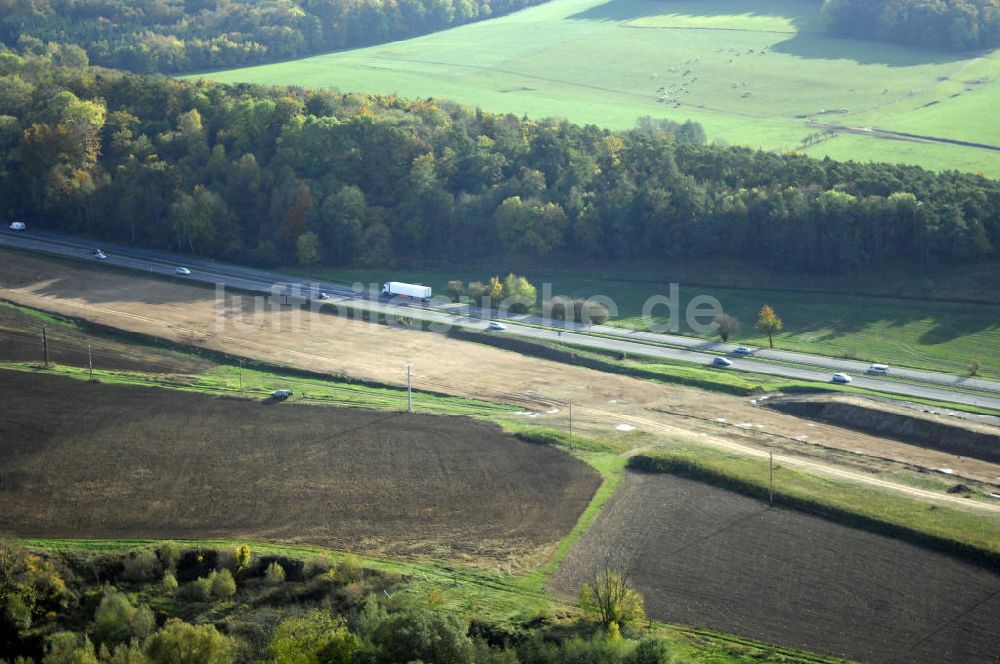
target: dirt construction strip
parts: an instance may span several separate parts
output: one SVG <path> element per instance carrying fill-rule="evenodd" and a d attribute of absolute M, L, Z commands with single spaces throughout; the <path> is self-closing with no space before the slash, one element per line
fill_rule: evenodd
<path fill-rule="evenodd" d="M 770 642 L 864 662 L 994 664 L 1000 654 L 1000 574 L 896 540 L 850 528 L 792 510 L 769 508 L 765 503 L 701 483 L 672 476 L 628 472 L 624 484 L 601 513 L 593 526 L 575 545 L 551 581 L 553 591 L 572 599 L 586 580 L 609 564 L 631 571 L 632 581 L 644 595 L 647 612 L 654 618 L 733 633 Z"/>
<path fill-rule="evenodd" d="M 276 307 L 260 297 L 254 313 L 246 311 L 253 298 L 217 303 L 213 290 L 137 275 L 54 261 L 10 251 L 0 251 L 0 297 L 30 306 L 173 341 L 293 366 L 397 385 L 405 384 L 405 363 L 414 362 L 414 387 L 454 394 L 519 403 L 536 410 L 531 422 L 566 427 L 566 402 L 573 402 L 574 426 L 584 431 L 607 432 L 624 423 L 677 439 L 716 445 L 743 454 L 763 455 L 764 443 L 774 450 L 779 461 L 944 504 L 1000 514 L 1000 505 L 979 502 L 891 482 L 859 469 L 841 468 L 816 457 L 818 450 L 846 450 L 855 466 L 868 463 L 868 456 L 894 458 L 922 468 L 953 468 L 955 475 L 1000 485 L 1000 466 L 802 420 L 754 406 L 748 399 L 676 386 L 670 386 L 527 357 L 477 344 L 451 340 L 441 335 Z M 724 420 L 725 424 L 668 415 L 653 409 Z"/>

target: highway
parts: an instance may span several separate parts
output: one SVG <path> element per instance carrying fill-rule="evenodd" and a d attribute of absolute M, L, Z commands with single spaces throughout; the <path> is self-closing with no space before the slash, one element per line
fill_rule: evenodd
<path fill-rule="evenodd" d="M 742 371 L 829 384 L 832 371 L 850 372 L 853 386 L 899 396 L 957 403 L 1000 411 L 1000 382 L 933 372 L 893 367 L 889 376 L 871 376 L 864 374 L 869 364 L 823 356 L 758 348 L 749 356 L 732 355 L 735 344 L 724 344 L 695 338 L 601 326 L 545 321 L 539 317 L 511 315 L 505 318 L 506 331 L 497 333 L 576 345 L 589 348 L 711 366 L 716 357 L 724 354 L 733 364 L 723 371 Z M 315 300 L 322 291 L 329 295 L 329 302 L 366 310 L 433 322 L 445 329 L 451 325 L 482 331 L 490 314 L 464 305 L 434 302 L 427 306 L 379 298 L 377 294 L 334 283 L 302 283 L 301 278 L 159 251 L 95 242 L 65 235 L 33 230 L 13 232 L 3 228 L 0 232 L 0 246 L 33 250 L 155 274 L 250 291 L 273 293 L 275 288 Z M 190 269 L 191 275 L 178 277 L 175 271 L 180 266 Z M 92 255 L 98 246 L 107 257 L 99 261 Z"/>

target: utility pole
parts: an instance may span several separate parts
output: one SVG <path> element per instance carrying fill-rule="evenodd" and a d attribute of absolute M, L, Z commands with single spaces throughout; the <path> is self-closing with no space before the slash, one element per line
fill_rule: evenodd
<path fill-rule="evenodd" d="M 769 503 L 772 508 L 773 506 L 773 452 L 769 452 Z"/>
<path fill-rule="evenodd" d="M 43 347 L 44 361 L 45 367 L 49 367 L 49 358 L 47 340 L 47 334 L 46 325 L 42 324 L 42 335 Z"/>
<path fill-rule="evenodd" d="M 89 378 L 89 382 L 93 383 L 93 373 L 92 350 L 92 346 L 88 342 L 88 358 Z"/>
<path fill-rule="evenodd" d="M 413 412 L 412 401 L 412 363 L 406 363 L 407 373 L 407 410 L 410 414 Z"/>
<path fill-rule="evenodd" d="M 241 396 L 242 398 L 244 395 L 242 375 L 243 363 L 243 359 L 239 359 L 239 385 Z"/>
<path fill-rule="evenodd" d="M 573 450 L 573 417 L 572 402 L 569 402 L 569 439 L 570 449 Z"/>

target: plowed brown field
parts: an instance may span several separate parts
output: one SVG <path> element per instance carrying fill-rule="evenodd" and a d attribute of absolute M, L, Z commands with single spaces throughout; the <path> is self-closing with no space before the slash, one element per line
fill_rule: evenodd
<path fill-rule="evenodd" d="M 645 596 L 647 611 L 652 617 L 700 627 L 707 627 L 779 644 L 867 662 L 994 664 L 1000 655 L 1000 575 L 903 542 L 842 526 L 807 514 L 779 508 L 705 484 L 672 476 L 629 472 L 623 486 L 604 509 L 593 527 L 578 541 L 552 580 L 553 590 L 574 597 L 582 583 L 610 560 L 632 570 L 634 583 Z"/>
<path fill-rule="evenodd" d="M 227 538 L 309 543 L 371 553 L 405 556 L 428 554 L 458 559 L 533 564 L 572 528 L 599 484 L 599 476 L 583 463 L 555 449 L 517 441 L 490 424 L 470 419 L 215 398 L 163 389 L 93 384 L 52 376 L 0 371 L 0 507 L 0 536 L 88 538 Z"/>

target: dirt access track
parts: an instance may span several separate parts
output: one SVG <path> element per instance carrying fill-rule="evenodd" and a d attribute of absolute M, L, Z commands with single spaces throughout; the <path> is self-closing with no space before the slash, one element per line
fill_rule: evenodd
<path fill-rule="evenodd" d="M 623 485 L 602 512 L 592 528 L 578 541 L 550 582 L 558 594 L 574 598 L 581 584 L 610 562 L 631 572 L 636 587 L 644 594 L 648 614 L 656 618 L 738 634 L 760 640 L 866 662 L 994 664 L 1000 656 L 1000 575 L 958 560 L 896 540 L 843 526 L 799 512 L 780 508 L 769 509 L 765 503 L 701 483 L 673 476 L 629 472 Z"/>
<path fill-rule="evenodd" d="M 423 555 L 480 561 L 534 563 L 571 530 L 599 485 L 600 477 L 587 465 L 555 449 L 516 440 L 491 424 L 464 418 L 286 404 L 207 396 L 164 389 L 95 384 L 57 376 L 0 370 L 0 400 L 5 406 L 0 428 L 0 537 L 245 539 L 307 543 L 369 553 L 408 557 Z"/>
<path fill-rule="evenodd" d="M 0 253 L 0 298 L 114 327 L 242 356 L 395 385 L 406 384 L 405 363 L 413 362 L 413 387 L 530 406 L 540 411 L 533 422 L 566 427 L 566 402 L 573 402 L 574 428 L 603 432 L 625 425 L 676 439 L 720 446 L 739 453 L 767 457 L 762 445 L 778 451 L 774 458 L 781 463 L 910 494 L 956 507 L 1000 513 L 1000 506 L 965 500 L 936 491 L 915 488 L 882 479 L 866 469 L 878 466 L 877 458 L 897 459 L 922 468 L 952 468 L 957 476 L 1000 485 L 1000 465 L 921 448 L 804 420 L 754 406 L 748 399 L 678 386 L 666 385 L 528 357 L 478 344 L 448 339 L 443 335 L 363 322 L 286 307 L 278 308 L 258 297 L 257 318 L 245 310 L 254 298 L 243 294 L 241 303 L 217 302 L 215 290 L 82 263 L 54 260 L 4 249 Z M 821 460 L 830 448 L 850 452 L 837 458 L 856 465 L 853 471 Z"/>

